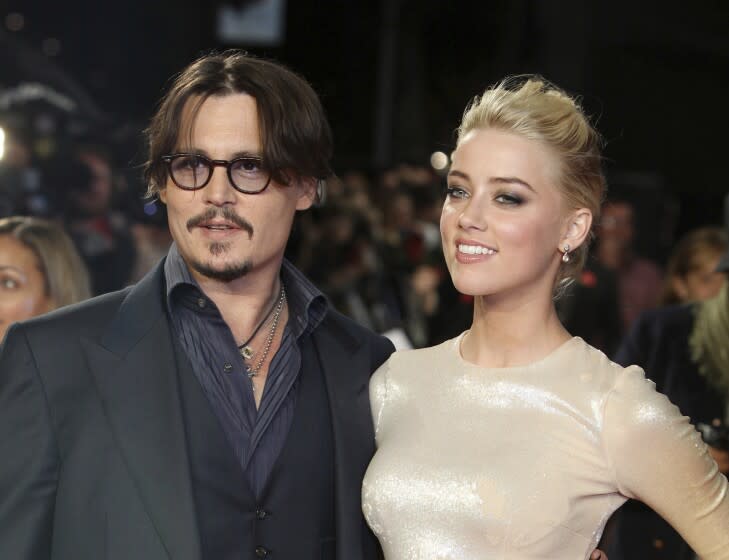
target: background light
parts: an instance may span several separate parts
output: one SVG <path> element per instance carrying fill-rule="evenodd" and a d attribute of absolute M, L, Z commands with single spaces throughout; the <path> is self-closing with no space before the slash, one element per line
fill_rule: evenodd
<path fill-rule="evenodd" d="M 5 25 L 8 30 L 14 32 L 20 31 L 24 28 L 25 24 L 25 19 L 22 13 L 13 12 L 8 14 L 5 18 Z"/>
<path fill-rule="evenodd" d="M 61 51 L 61 44 L 59 40 L 53 37 L 45 39 L 42 43 L 42 50 L 46 56 L 58 56 Z"/>
<path fill-rule="evenodd" d="M 444 153 L 440 151 L 436 151 L 431 155 L 430 160 L 431 165 L 435 170 L 440 171 L 444 170 L 448 165 L 448 156 Z"/>
<path fill-rule="evenodd" d="M 151 202 L 146 203 L 143 208 L 145 215 L 149 216 L 153 216 L 158 212 L 158 208 L 155 201 L 151 201 Z"/>
<path fill-rule="evenodd" d="M 0 160 L 2 160 L 4 156 L 5 146 L 5 134 L 4 130 L 0 127 Z"/>

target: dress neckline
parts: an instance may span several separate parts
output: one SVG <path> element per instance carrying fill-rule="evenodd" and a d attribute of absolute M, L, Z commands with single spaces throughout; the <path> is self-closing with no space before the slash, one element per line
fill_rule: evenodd
<path fill-rule="evenodd" d="M 461 343 L 468 329 L 450 341 L 452 351 L 461 365 L 483 371 L 498 372 L 512 372 L 535 369 L 555 359 L 569 348 L 578 342 L 582 342 L 581 338 L 577 336 L 573 336 L 561 344 L 542 358 L 524 365 L 497 367 L 487 367 L 476 364 L 465 359 L 461 353 Z"/>

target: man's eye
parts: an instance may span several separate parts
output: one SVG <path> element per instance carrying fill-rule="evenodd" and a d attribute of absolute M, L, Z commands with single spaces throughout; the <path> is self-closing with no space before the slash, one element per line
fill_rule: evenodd
<path fill-rule="evenodd" d="M 259 160 L 250 158 L 252 159 L 242 159 L 237 161 L 235 166 L 239 168 L 247 171 L 256 170 L 260 169 L 261 163 Z"/>
<path fill-rule="evenodd" d="M 241 175 L 249 176 L 259 175 L 263 173 L 262 165 L 260 160 L 251 158 L 252 159 L 242 159 L 236 161 L 232 169 L 234 173 Z"/>
<path fill-rule="evenodd" d="M 193 156 L 186 156 L 178 159 L 175 165 L 178 169 L 198 169 L 204 166 L 204 162 L 201 158 Z"/>

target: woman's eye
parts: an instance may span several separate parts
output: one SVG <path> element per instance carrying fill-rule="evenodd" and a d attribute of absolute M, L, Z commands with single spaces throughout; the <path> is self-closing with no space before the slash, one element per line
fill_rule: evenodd
<path fill-rule="evenodd" d="M 465 190 L 459 187 L 453 186 L 448 186 L 446 190 L 447 197 L 458 198 L 465 198 L 469 195 Z"/>
<path fill-rule="evenodd" d="M 0 279 L 0 285 L 4 289 L 15 289 L 18 287 L 18 283 L 15 279 L 11 278 L 2 278 L 4 279 Z"/>
<path fill-rule="evenodd" d="M 507 205 L 520 205 L 523 201 L 519 196 L 511 194 L 503 193 L 498 195 L 495 199 L 499 203 Z"/>

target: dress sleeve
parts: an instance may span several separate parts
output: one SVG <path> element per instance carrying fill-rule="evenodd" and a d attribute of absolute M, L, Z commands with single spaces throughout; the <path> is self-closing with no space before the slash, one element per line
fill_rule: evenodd
<path fill-rule="evenodd" d="M 369 397 L 376 439 L 380 428 L 382 416 L 387 398 L 387 378 L 390 362 L 390 360 L 388 360 L 380 366 L 371 377 L 369 385 Z"/>
<path fill-rule="evenodd" d="M 605 404 L 604 421 L 604 439 L 607 455 L 612 464 L 619 491 L 627 497 L 643 501 L 675 528 L 701 558 L 712 560 L 729 560 L 729 497 L 726 478 L 721 474 L 697 431 L 667 398 L 656 391 L 654 383 L 646 379 L 641 369 L 634 366 L 622 371 Z"/>

